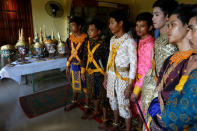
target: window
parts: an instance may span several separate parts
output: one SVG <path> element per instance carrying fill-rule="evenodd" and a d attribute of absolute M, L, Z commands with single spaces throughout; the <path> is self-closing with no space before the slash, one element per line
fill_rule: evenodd
<path fill-rule="evenodd" d="M 15 45 L 18 39 L 18 34 L 19 28 L 23 28 L 24 30 L 25 37 L 26 39 L 29 37 L 33 38 L 33 24 L 32 15 L 31 0 L 0 0 L 0 46 L 7 44 L 10 44 Z"/>

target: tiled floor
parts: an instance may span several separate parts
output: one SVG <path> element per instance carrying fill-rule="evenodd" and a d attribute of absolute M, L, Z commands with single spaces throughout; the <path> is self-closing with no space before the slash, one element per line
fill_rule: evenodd
<path fill-rule="evenodd" d="M 29 80 L 27 85 L 25 84 L 24 77 L 21 85 L 16 84 L 13 80 L 7 79 L 0 80 L 0 131 L 34 131 L 98 131 L 98 123 L 94 120 L 81 120 L 80 118 L 82 114 L 81 110 L 77 108 L 69 112 L 64 112 L 62 107 L 59 109 L 32 119 L 28 119 L 22 111 L 18 101 L 19 96 L 24 96 L 32 93 L 32 89 L 31 84 Z M 36 86 L 39 86 L 38 90 L 43 90 L 60 86 L 67 84 L 65 78 L 58 77 L 53 79 L 41 81 L 38 85 L 37 83 Z M 58 71 L 49 71 L 51 72 L 47 72 L 36 74 L 34 78 L 39 79 L 41 78 L 46 77 L 50 78 L 56 75 Z"/>

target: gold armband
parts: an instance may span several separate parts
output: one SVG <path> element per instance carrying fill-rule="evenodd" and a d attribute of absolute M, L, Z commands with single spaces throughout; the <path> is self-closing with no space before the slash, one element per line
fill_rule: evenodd
<path fill-rule="evenodd" d="M 175 88 L 175 90 L 180 92 L 183 88 L 188 78 L 188 76 L 187 75 L 183 75 L 180 80 L 179 83 Z"/>
<path fill-rule="evenodd" d="M 86 71 L 86 69 L 82 67 L 81 68 L 81 74 L 84 74 Z"/>

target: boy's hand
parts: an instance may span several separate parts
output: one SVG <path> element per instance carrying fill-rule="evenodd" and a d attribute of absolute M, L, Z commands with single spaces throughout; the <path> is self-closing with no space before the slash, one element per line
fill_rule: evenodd
<path fill-rule="evenodd" d="M 132 92 L 130 99 L 132 102 L 135 102 L 135 99 L 138 97 L 133 93 Z"/>
<path fill-rule="evenodd" d="M 103 83 L 104 88 L 107 89 L 107 76 L 105 75 Z"/>
<path fill-rule="evenodd" d="M 81 77 L 82 81 L 85 81 L 85 73 L 81 74 Z"/>
<path fill-rule="evenodd" d="M 131 95 L 131 87 L 129 86 L 125 89 L 124 94 L 124 95 L 126 99 L 130 99 Z"/>
<path fill-rule="evenodd" d="M 66 76 L 69 77 L 70 77 L 70 67 L 67 66 L 66 71 Z"/>

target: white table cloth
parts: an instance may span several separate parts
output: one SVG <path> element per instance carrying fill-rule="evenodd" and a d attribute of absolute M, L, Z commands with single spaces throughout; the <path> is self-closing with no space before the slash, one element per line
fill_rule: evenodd
<path fill-rule="evenodd" d="M 55 59 L 43 61 L 40 61 L 38 62 L 34 60 L 28 60 L 32 63 L 24 64 L 18 64 L 12 67 L 7 66 L 3 67 L 0 71 L 0 79 L 7 78 L 13 79 L 15 81 L 19 84 L 21 84 L 21 79 L 22 75 L 26 75 L 40 72 L 49 70 L 58 69 L 62 69 L 62 70 L 66 68 L 66 64 L 67 60 L 66 58 L 59 58 Z"/>

